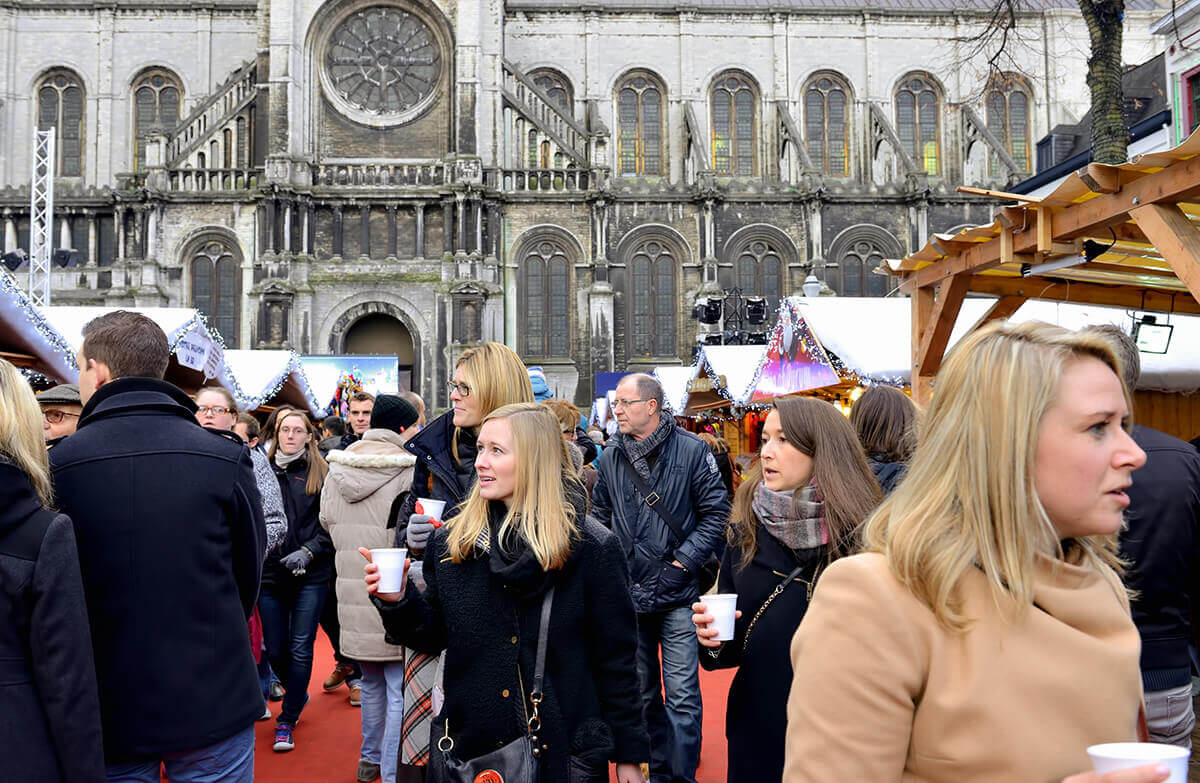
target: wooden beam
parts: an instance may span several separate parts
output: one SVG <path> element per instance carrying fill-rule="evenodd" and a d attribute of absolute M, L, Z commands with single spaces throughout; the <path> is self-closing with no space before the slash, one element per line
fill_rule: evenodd
<path fill-rule="evenodd" d="M 973 187 L 965 186 L 957 186 L 956 191 L 964 194 L 982 196 L 1019 202 L 1036 203 L 1042 201 L 1041 197 Z"/>
<path fill-rule="evenodd" d="M 1115 167 L 1091 162 L 1083 171 L 1079 172 L 1079 176 L 1092 192 L 1107 194 L 1116 193 L 1120 188 L 1120 170 Z"/>
<path fill-rule="evenodd" d="M 1049 253 L 1052 249 L 1053 243 L 1052 220 L 1053 216 L 1049 209 L 1043 208 L 1036 210 L 1037 221 L 1036 222 L 1036 251 L 1039 253 Z"/>
<path fill-rule="evenodd" d="M 1200 315 L 1200 304 L 1186 293 L 1173 294 L 1169 292 L 1133 286 L 1114 286 L 1091 283 L 1054 281 L 1041 277 L 1013 278 L 990 275 L 974 275 L 971 281 L 969 291 L 1000 296 L 1021 296 L 1026 298 L 1102 305 L 1140 310 L 1147 310 L 1194 315 Z"/>
<path fill-rule="evenodd" d="M 968 275 L 958 275 L 943 282 L 938 288 L 938 292 L 922 334 L 916 358 L 916 376 L 935 376 L 939 369 L 970 282 Z"/>
<path fill-rule="evenodd" d="M 911 341 L 912 363 L 911 383 L 912 397 L 918 405 L 924 406 L 929 403 L 932 393 L 932 377 L 919 375 L 919 353 L 921 349 L 924 334 L 930 322 L 935 299 L 933 289 L 921 288 L 915 291 L 911 298 L 912 317 L 911 322 Z"/>
<path fill-rule="evenodd" d="M 994 320 L 1004 320 L 1010 317 L 1027 301 L 1027 297 L 1015 295 L 999 297 L 988 310 L 973 324 L 968 333 L 976 330 Z"/>
<path fill-rule="evenodd" d="M 1176 204 L 1149 204 L 1132 209 L 1130 215 L 1154 244 L 1180 280 L 1186 284 L 1193 298 L 1200 303 L 1200 231 Z"/>
<path fill-rule="evenodd" d="M 1078 204 L 1066 205 L 1053 214 L 1051 222 L 1052 241 L 1070 240 L 1085 236 L 1104 237 L 1108 226 L 1124 223 L 1135 205 L 1178 202 L 1200 193 L 1200 156 L 1196 156 L 1149 175 L 1144 176 L 1126 184 L 1117 193 L 1100 195 Z M 990 241 L 978 243 L 959 254 L 945 258 L 908 276 L 902 285 L 902 290 L 911 294 L 916 288 L 936 285 L 949 276 L 966 271 L 977 272 L 996 266 L 1000 257 L 1000 241 L 998 237 Z M 1014 253 L 1030 253 L 1037 250 L 1037 231 L 1015 231 L 1013 238 Z M 1019 210 L 1003 211 L 1004 219 L 1012 222 L 1014 230 L 1021 221 L 1015 216 Z M 1030 223 L 1035 221 L 1031 214 Z"/>

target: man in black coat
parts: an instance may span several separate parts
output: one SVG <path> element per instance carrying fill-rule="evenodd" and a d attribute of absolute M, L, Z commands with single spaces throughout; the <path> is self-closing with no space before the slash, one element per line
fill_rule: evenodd
<path fill-rule="evenodd" d="M 1121 555 L 1130 565 L 1125 575 L 1126 585 L 1137 593 L 1130 609 L 1142 640 L 1141 665 L 1148 727 L 1151 741 L 1188 747 L 1195 722 L 1191 692 L 1191 661 L 1188 648 L 1192 633 L 1192 616 L 1200 590 L 1196 565 L 1200 560 L 1200 455 L 1188 443 L 1151 428 L 1135 425 L 1131 436 L 1146 454 L 1146 464 L 1132 475 L 1125 529 L 1120 533 Z M 1111 339 L 1119 347 L 1127 386 L 1132 393 L 1140 377 L 1140 357 L 1134 340 L 1116 327 L 1091 327 Z"/>
<path fill-rule="evenodd" d="M 182 391 L 162 380 L 170 357 L 166 335 L 153 321 L 138 313 L 115 311 L 88 322 L 78 359 L 83 410 L 77 432 L 49 453 L 59 507 L 75 524 L 99 687 L 106 764 L 110 777 L 157 779 L 160 761 L 165 760 L 168 776 L 186 778 L 203 766 L 216 780 L 251 783 L 253 775 L 254 722 L 265 711 L 246 626 L 256 600 L 266 540 L 264 517 L 247 446 L 197 424 L 194 404 Z"/>
<path fill-rule="evenodd" d="M 699 593 L 698 579 L 709 558 L 723 552 L 730 507 L 726 489 L 711 451 L 700 438 L 679 428 L 671 415 L 663 410 L 663 387 L 650 375 L 634 374 L 623 377 L 616 390 L 614 410 L 620 433 L 596 463 L 598 478 L 592 494 L 592 515 L 615 532 L 629 558 L 633 602 L 638 614 L 638 666 L 651 741 L 651 783 L 694 783 L 701 742 L 702 707 L 698 673 L 699 659 L 691 608 Z M 637 487 L 634 470 L 655 498 L 653 508 Z M 682 541 L 656 509 L 666 514 L 685 537 Z"/>

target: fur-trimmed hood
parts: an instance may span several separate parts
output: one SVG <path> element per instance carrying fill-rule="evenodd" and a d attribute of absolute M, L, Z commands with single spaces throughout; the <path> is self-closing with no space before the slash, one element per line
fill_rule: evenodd
<path fill-rule="evenodd" d="M 344 450 L 332 450 L 327 457 L 330 468 L 324 491 L 337 491 L 348 504 L 360 502 L 376 492 L 403 471 L 412 469 L 416 461 L 415 456 L 403 449 L 403 441 L 397 433 L 383 429 L 373 429 L 367 431 L 361 440 L 354 443 Z"/>

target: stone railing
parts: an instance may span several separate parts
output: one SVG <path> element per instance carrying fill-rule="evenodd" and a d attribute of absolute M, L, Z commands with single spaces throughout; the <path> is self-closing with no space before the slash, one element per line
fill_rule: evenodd
<path fill-rule="evenodd" d="M 204 169 L 169 169 L 165 171 L 169 191 L 175 192 L 203 192 L 245 190 L 256 188 L 262 180 L 262 168 L 206 168 Z"/>
<path fill-rule="evenodd" d="M 545 193 L 566 192 L 583 192 L 596 185 L 594 174 L 586 170 L 567 168 L 549 168 L 545 169 L 502 169 L 489 171 L 488 183 L 490 187 L 512 193 L 533 192 Z"/>
<path fill-rule="evenodd" d="M 206 151 L 211 139 L 224 130 L 230 121 L 235 121 L 238 114 L 253 102 L 257 94 L 256 63 L 248 60 L 173 130 L 169 132 L 165 159 L 168 166 L 178 167 L 186 161 L 192 153 Z M 251 130 L 247 127 L 243 132 L 249 134 Z"/>
<path fill-rule="evenodd" d="M 324 163 L 313 166 L 313 186 L 380 187 L 409 186 L 441 186 L 447 183 L 446 163 L 438 162 L 413 162 L 409 163 Z"/>

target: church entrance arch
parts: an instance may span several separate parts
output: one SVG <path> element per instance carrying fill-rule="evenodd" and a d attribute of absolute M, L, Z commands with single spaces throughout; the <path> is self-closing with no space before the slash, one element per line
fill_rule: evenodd
<path fill-rule="evenodd" d="M 342 314 L 331 330 L 329 347 L 332 353 L 354 355 L 397 355 L 399 367 L 399 385 L 402 391 L 419 386 L 418 362 L 419 350 L 414 334 L 401 310 L 387 303 L 377 302 L 367 302 L 351 308 Z"/>

